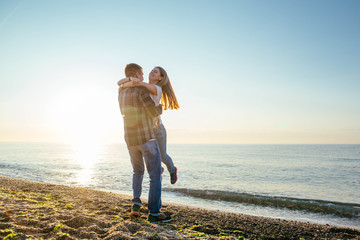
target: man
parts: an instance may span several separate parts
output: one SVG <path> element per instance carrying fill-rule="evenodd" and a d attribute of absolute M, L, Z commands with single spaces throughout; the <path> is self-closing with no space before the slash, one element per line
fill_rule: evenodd
<path fill-rule="evenodd" d="M 140 216 L 139 211 L 142 205 L 140 198 L 141 194 L 144 171 L 144 161 L 150 178 L 150 184 L 148 201 L 149 215 L 148 220 L 151 222 L 169 222 L 171 218 L 160 213 L 161 203 L 161 162 L 160 153 L 157 142 L 154 135 L 152 122 L 153 118 L 162 113 L 162 105 L 156 106 L 154 102 L 151 98 L 147 89 L 141 86 L 126 88 L 120 86 L 118 99 L 124 122 L 124 127 L 125 139 L 130 156 L 133 169 L 133 192 L 132 209 L 131 216 Z M 126 77 L 135 77 L 143 81 L 143 70 L 139 65 L 132 63 L 125 66 L 125 73 Z"/>

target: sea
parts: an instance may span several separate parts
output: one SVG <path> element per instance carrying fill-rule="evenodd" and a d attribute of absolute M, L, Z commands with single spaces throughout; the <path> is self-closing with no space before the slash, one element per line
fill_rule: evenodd
<path fill-rule="evenodd" d="M 170 175 L 165 167 L 162 184 L 162 202 L 182 204 L 208 209 L 259 216 L 309 222 L 360 229 L 360 145 L 292 145 L 213 145 L 167 144 L 168 152 L 178 169 L 178 181 L 175 185 L 170 184 Z M 132 195 L 132 169 L 127 149 L 125 144 L 99 145 L 76 144 L 72 145 L 48 143 L 2 143 L 0 145 L 0 175 L 4 176 L 57 184 L 82 187 Z M 144 176 L 142 198 L 147 199 L 149 183 L 148 174 Z"/>

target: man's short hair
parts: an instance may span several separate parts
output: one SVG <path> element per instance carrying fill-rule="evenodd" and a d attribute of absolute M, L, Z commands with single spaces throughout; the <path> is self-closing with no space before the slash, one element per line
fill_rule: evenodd
<path fill-rule="evenodd" d="M 125 68 L 125 76 L 128 77 L 134 77 L 136 73 L 141 71 L 142 69 L 142 67 L 137 64 L 133 63 L 129 63 L 131 64 L 127 64 Z"/>

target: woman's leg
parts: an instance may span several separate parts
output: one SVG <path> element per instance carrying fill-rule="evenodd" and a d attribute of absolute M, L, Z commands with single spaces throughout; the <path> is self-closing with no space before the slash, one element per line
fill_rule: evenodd
<path fill-rule="evenodd" d="M 175 173 L 176 171 L 176 169 L 172 160 L 170 156 L 167 154 L 166 149 L 167 137 L 166 130 L 163 124 L 160 124 L 154 131 L 159 147 L 161 155 L 161 161 L 166 165 L 169 172 L 171 173 Z"/>

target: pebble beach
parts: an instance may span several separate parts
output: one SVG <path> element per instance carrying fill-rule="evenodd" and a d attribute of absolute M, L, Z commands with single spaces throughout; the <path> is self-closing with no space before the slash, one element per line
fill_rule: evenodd
<path fill-rule="evenodd" d="M 360 231 L 356 229 L 344 228 L 297 221 L 269 218 L 202 209 L 181 205 L 163 203 L 162 212 L 172 216 L 174 220 L 168 223 L 154 224 L 147 221 L 148 215 L 146 201 L 141 211 L 141 216 L 137 218 L 130 218 L 131 196 L 115 193 L 82 188 L 51 184 L 6 177 L 0 177 L 0 237 L 4 239 L 360 239 Z"/>

